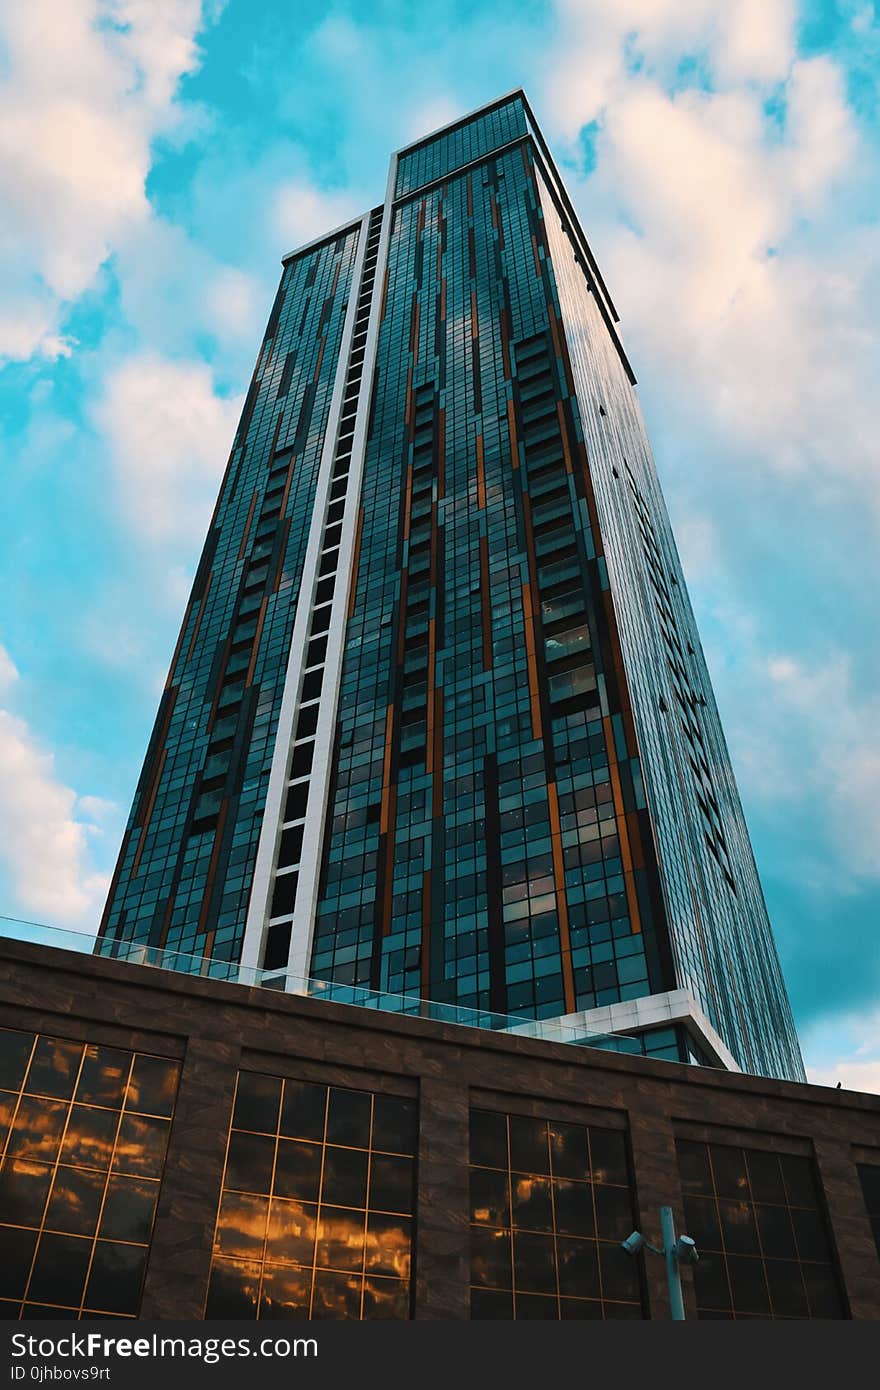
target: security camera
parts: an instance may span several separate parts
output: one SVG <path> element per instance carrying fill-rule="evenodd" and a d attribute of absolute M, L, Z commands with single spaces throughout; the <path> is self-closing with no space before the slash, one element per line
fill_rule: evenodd
<path fill-rule="evenodd" d="M 676 1240 L 675 1251 L 677 1257 L 680 1264 L 689 1265 L 693 1265 L 697 1263 L 699 1259 L 699 1255 L 694 1241 L 686 1235 L 682 1235 Z"/>
<path fill-rule="evenodd" d="M 633 1231 L 625 1240 L 621 1242 L 621 1248 L 629 1255 L 635 1256 L 642 1248 L 645 1242 L 642 1234 L 638 1231 Z"/>

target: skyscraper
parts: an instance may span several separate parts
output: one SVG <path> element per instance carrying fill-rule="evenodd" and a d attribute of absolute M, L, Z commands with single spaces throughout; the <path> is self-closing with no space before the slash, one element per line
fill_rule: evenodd
<path fill-rule="evenodd" d="M 804 1069 L 723 734 L 610 296 L 524 94 L 517 91 L 393 155 L 384 204 L 287 257 L 178 640 L 102 922 L 98 950 L 111 955 L 135 942 L 256 969 L 283 989 L 306 976 L 526 1018 L 565 1018 L 590 1031 L 637 1032 L 647 1052 L 798 1079 Z"/>

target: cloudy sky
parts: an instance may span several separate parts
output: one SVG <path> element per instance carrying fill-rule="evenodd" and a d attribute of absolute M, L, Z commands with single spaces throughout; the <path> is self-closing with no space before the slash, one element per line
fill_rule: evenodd
<path fill-rule="evenodd" d="M 714 679 L 811 1076 L 880 1091 L 880 644 L 877 640 L 880 500 L 880 228 L 880 21 L 872 0 L 450 0 L 441 7 L 387 0 L 30 0 L 0 7 L 0 519 L 0 913 L 92 931 L 101 907 L 205 528 L 284 253 L 382 198 L 389 150 L 515 86 L 525 85 L 558 159 L 619 309 Z"/>

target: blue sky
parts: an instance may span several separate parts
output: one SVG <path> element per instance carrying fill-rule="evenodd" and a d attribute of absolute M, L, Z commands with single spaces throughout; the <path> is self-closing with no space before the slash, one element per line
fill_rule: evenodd
<path fill-rule="evenodd" d="M 880 22 L 871 0 L 558 0 L 545 3 L 351 4 L 226 0 L 29 0 L 0 14 L 0 427 L 3 431 L 0 572 L 0 912 L 89 931 L 98 917 L 202 539 L 284 253 L 381 199 L 390 150 L 512 87 L 524 84 L 560 163 L 618 307 L 709 659 L 809 1068 L 816 1079 L 880 1091 L 880 646 L 877 641 L 880 329 L 880 238 L 877 219 Z"/>

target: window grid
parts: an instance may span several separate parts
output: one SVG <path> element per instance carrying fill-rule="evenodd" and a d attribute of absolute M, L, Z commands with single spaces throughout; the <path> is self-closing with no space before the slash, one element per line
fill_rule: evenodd
<path fill-rule="evenodd" d="M 694 1268 L 694 1283 L 700 1319 L 809 1319 L 846 1317 L 835 1267 L 833 1253 L 812 1161 L 807 1158 L 724 1145 L 680 1141 L 676 1144 L 684 1201 L 685 1230 L 695 1240 L 701 1259 Z"/>
<path fill-rule="evenodd" d="M 376 1102 L 395 1109 L 404 1127 L 415 1103 L 402 1098 L 240 1071 L 227 1144 L 223 1186 L 215 1230 L 211 1285 L 205 1315 L 207 1319 L 235 1316 L 261 1319 L 298 1317 L 411 1318 L 411 1258 L 415 1138 L 405 1136 L 395 1148 L 376 1144 Z M 278 1166 L 283 1144 L 321 1148 L 313 1199 L 278 1190 Z M 327 1200 L 328 1166 L 337 1154 L 364 1154 L 363 1203 Z M 255 1167 L 236 1186 L 237 1175 L 231 1172 L 230 1156 L 236 1135 L 272 1140 L 272 1157 L 268 1183 L 261 1184 Z M 357 1265 L 322 1257 L 321 1244 L 331 1242 L 331 1212 L 362 1218 Z M 331 1106 L 355 1103 L 369 1100 L 366 1144 L 335 1142 L 331 1130 Z M 400 1186 L 398 1200 L 383 1205 L 371 1200 L 376 1160 L 400 1158 L 409 1163 L 409 1182 Z M 284 1128 L 288 1097 L 299 1088 L 316 1095 L 322 1091 L 320 1134 L 297 1131 L 296 1126 Z M 240 1097 L 258 1093 L 261 1083 L 277 1094 L 273 1127 L 256 1129 L 236 1122 Z M 305 1230 L 311 1222 L 312 1235 L 302 1237 L 311 1247 L 311 1258 L 283 1257 L 279 1230 L 288 1207 L 291 1220 L 297 1207 Z M 368 1266 L 370 1236 L 381 1229 L 383 1219 L 397 1217 L 396 1242 L 390 1229 L 385 1264 L 398 1260 L 402 1275 Z M 235 1197 L 250 1197 L 262 1228 L 255 1251 L 246 1252 L 244 1223 L 235 1229 Z M 273 1285 L 289 1280 L 287 1300 L 276 1303 Z M 293 1177 L 301 1192 L 307 1189 L 308 1174 Z M 226 1243 L 231 1225 L 232 1253 Z M 332 1301 L 335 1281 L 337 1301 Z"/>
<path fill-rule="evenodd" d="M 622 1132 L 485 1111 L 471 1111 L 471 1318 L 476 1319 L 643 1319 L 644 1310 L 639 1268 L 620 1248 L 620 1242 L 636 1225 L 629 1165 Z M 493 1220 L 491 1204 L 481 1207 L 481 1198 L 491 1191 L 491 1173 L 505 1176 L 507 1221 Z M 530 1171 L 517 1162 L 514 1146 L 535 1142 L 538 1171 Z M 491 1241 L 484 1239 L 491 1233 L 506 1246 L 506 1255 L 495 1270 L 486 1259 Z M 545 1257 L 544 1275 L 526 1270 L 528 1249 L 539 1257 L 542 1247 Z M 537 1212 L 523 1211 L 536 1189 L 539 1200 Z M 582 1157 L 566 1161 L 566 1145 L 581 1149 Z M 541 1218 L 540 1197 L 543 1190 L 550 1203 Z M 552 1290 L 545 1258 L 552 1253 Z M 543 1291 L 534 1286 L 543 1281 L 548 1285 Z"/>
<path fill-rule="evenodd" d="M 0 1315 L 11 1319 L 72 1316 L 137 1317 L 180 1065 L 152 1054 L 0 1028 L 0 1106 L 9 1113 L 0 1133 L 0 1245 L 4 1250 Z M 151 1110 L 139 1105 L 137 1070 L 142 1058 L 161 1065 L 160 1103 Z M 94 1062 L 109 1086 L 115 1074 L 118 1104 L 101 1104 L 82 1099 L 84 1077 Z M 139 1148 L 135 1130 L 145 1119 L 160 1122 L 152 1155 L 142 1138 Z M 45 1155 L 29 1148 L 27 1122 L 32 1130 L 50 1145 Z M 57 1081 L 39 1081 L 38 1068 L 54 1056 Z M 90 1217 L 83 1196 L 90 1183 L 98 1196 Z M 140 1240 L 118 1235 L 125 1227 L 126 1207 L 130 1231 L 140 1223 Z M 116 1115 L 110 1131 L 100 1138 L 101 1115 Z M 74 1259 L 68 1270 L 70 1296 L 64 1298 L 65 1252 Z M 66 1106 L 62 1123 L 53 1136 L 51 1121 Z M 97 1145 L 99 1154 L 81 1156 L 83 1143 Z M 79 1123 L 90 1123 L 97 1132 L 77 1135 Z M 58 1069 L 65 1057 L 69 1060 L 67 1085 Z M 55 1296 L 42 1291 L 46 1278 L 56 1283 Z M 141 1256 L 128 1256 L 128 1271 L 122 1251 L 141 1251 Z M 27 1211 L 27 1198 L 40 1204 Z M 99 1159 L 102 1141 L 107 1162 Z M 87 1243 L 89 1248 L 84 1265 L 81 1257 Z M 79 1151 L 67 1142 L 72 1135 Z"/>

